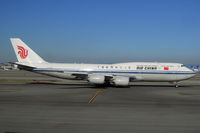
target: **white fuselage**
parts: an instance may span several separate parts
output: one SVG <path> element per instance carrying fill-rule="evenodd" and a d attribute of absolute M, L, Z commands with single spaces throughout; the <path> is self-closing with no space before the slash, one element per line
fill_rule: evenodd
<path fill-rule="evenodd" d="M 178 63 L 172 63 L 142 62 L 130 62 L 128 63 L 108 64 L 69 64 L 55 63 L 37 64 L 37 69 L 34 70 L 35 72 L 44 74 L 60 78 L 71 79 L 75 79 L 74 73 L 75 74 L 95 74 L 107 76 L 122 76 L 126 77 L 126 76 L 131 78 L 135 81 L 179 81 L 188 79 L 196 75 L 196 73 L 190 69 Z"/>

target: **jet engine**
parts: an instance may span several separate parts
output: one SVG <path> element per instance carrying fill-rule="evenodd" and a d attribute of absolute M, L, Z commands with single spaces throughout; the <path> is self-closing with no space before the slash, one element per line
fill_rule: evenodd
<path fill-rule="evenodd" d="M 128 86 L 129 84 L 129 77 L 118 76 L 114 76 L 116 77 L 112 77 L 114 78 L 112 79 L 111 84 L 118 86 Z"/>
<path fill-rule="evenodd" d="M 88 76 L 88 81 L 93 84 L 104 84 L 105 82 L 105 76 L 96 74 L 93 74 Z"/>

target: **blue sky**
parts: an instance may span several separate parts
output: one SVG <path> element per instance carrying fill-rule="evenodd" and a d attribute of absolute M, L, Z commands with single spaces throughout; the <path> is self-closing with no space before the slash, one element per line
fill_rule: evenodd
<path fill-rule="evenodd" d="M 37 53 L 46 60 L 52 62 L 66 62 L 89 63 L 111 63 L 133 61 L 148 61 L 171 62 L 177 62 L 187 64 L 200 64 L 200 0 L 79 0 L 53 0 L 0 0 L 0 62 L 17 61 L 10 43 L 9 38 L 19 37 L 26 43 Z"/>

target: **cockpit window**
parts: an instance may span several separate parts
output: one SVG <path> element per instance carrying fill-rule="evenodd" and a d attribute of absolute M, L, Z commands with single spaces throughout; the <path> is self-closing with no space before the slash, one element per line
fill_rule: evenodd
<path fill-rule="evenodd" d="M 181 65 L 181 67 L 185 67 L 185 65 Z"/>

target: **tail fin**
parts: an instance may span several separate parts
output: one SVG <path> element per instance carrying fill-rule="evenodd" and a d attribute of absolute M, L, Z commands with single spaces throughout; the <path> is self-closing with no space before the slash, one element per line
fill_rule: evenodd
<path fill-rule="evenodd" d="M 18 62 L 25 64 L 29 64 L 29 65 L 41 63 L 42 63 L 46 62 L 30 48 L 20 39 L 18 38 L 12 38 L 10 39 L 16 55 L 18 60 Z"/>

